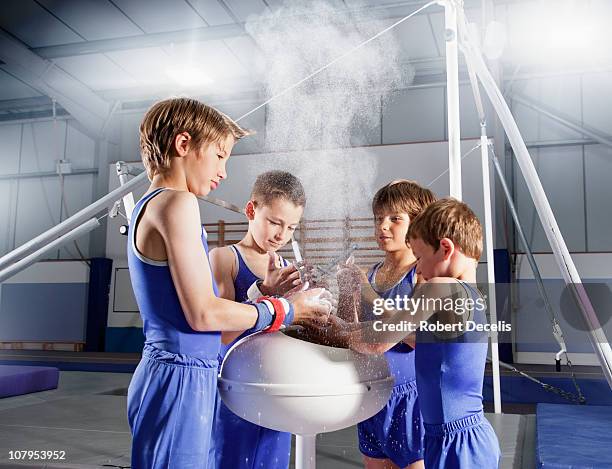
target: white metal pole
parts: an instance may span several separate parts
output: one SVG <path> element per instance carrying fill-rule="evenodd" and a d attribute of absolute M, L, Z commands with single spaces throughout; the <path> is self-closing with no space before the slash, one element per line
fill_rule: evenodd
<path fill-rule="evenodd" d="M 76 239 L 86 233 L 100 226 L 99 221 L 95 218 L 91 218 L 91 219 L 69 232 L 51 242 L 1 271 L 0 272 L 0 283 L 13 276 L 35 263 L 36 261 L 46 253 L 70 242 Z"/>
<path fill-rule="evenodd" d="M 493 235 L 492 227 L 493 223 L 491 197 L 491 189 L 489 169 L 488 146 L 488 140 L 486 132 L 486 125 L 484 120 L 481 125 L 481 157 L 484 200 L 485 238 L 487 261 L 487 275 L 489 299 L 487 301 L 491 325 L 497 325 L 496 299 L 495 266 L 494 262 Z M 499 363 L 498 334 L 496 329 L 491 332 L 490 337 L 492 364 L 494 403 L 494 412 L 498 414 L 502 413 L 501 403 L 500 374 Z"/>
<path fill-rule="evenodd" d="M 29 241 L 0 258 L 0 269 L 1 269 L 45 245 L 54 239 L 77 227 L 103 210 L 112 207 L 115 201 L 129 193 L 142 184 L 147 180 L 146 172 L 143 173 L 121 186 L 87 207 L 86 207 L 56 226 Z"/>
<path fill-rule="evenodd" d="M 116 171 L 120 181 L 120 185 L 123 186 L 129 181 L 129 169 L 128 164 L 122 161 L 116 162 Z M 134 197 L 132 192 L 123 195 L 123 202 L 127 220 L 130 221 L 133 210 L 135 206 Z"/>
<path fill-rule="evenodd" d="M 297 469 L 315 469 L 316 465 L 316 435 L 296 435 L 296 444 L 295 467 Z"/>
<path fill-rule="evenodd" d="M 491 324 L 497 325 L 495 268 L 494 257 L 493 217 L 492 215 L 491 192 L 486 118 L 476 76 L 473 68 L 468 60 L 467 64 L 470 82 L 481 126 L 481 156 L 485 228 L 485 238 L 487 261 L 487 289 L 489 297 L 487 301 Z M 498 334 L 495 329 L 490 335 L 491 356 L 493 385 L 494 407 L 494 413 L 502 413 L 501 402 L 501 393 L 500 370 L 498 342 Z M 463 10 L 458 13 L 460 27 L 463 28 L 465 21 Z"/>
<path fill-rule="evenodd" d="M 577 305 L 588 326 L 590 339 L 609 385 L 612 389 L 612 350 L 582 283 L 581 279 L 561 233 L 527 148 L 509 108 L 489 71 L 480 53 L 468 43 L 464 47 L 466 59 L 473 67 L 501 121 L 503 125 L 528 188 L 541 222 L 566 285 L 574 297 Z"/>
<path fill-rule="evenodd" d="M 445 29 L 446 51 L 447 97 L 447 112 L 449 156 L 449 168 L 450 196 L 462 200 L 461 161 L 460 132 L 459 97 L 458 49 L 457 18 L 457 7 L 454 0 L 446 0 L 442 2 L 445 9 Z"/>

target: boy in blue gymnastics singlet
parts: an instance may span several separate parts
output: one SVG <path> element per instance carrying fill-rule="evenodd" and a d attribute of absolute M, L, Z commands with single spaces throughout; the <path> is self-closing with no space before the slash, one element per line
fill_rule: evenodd
<path fill-rule="evenodd" d="M 410 244 L 417 259 L 417 272 L 425 281 L 417 286 L 412 297 L 415 301 L 400 309 L 386 309 L 365 278 L 361 278 L 362 290 L 362 301 L 373 306 L 380 318 L 356 330 L 336 319 L 331 325 L 322 329 L 337 342 L 341 337 L 350 348 L 362 353 L 382 353 L 401 341 L 414 336 L 410 331 L 416 331 L 415 365 L 420 408 L 425 430 L 424 461 L 426 469 L 495 469 L 499 466 L 500 450 L 498 440 L 491 426 L 483 415 L 482 396 L 483 378 L 488 346 L 486 333 L 482 332 L 487 323 L 486 302 L 475 286 L 477 264 L 482 251 L 482 230 L 479 220 L 466 204 L 451 198 L 435 201 L 411 223 L 408 234 Z M 348 267 L 339 275 L 343 282 L 353 282 L 361 273 L 352 267 Z"/>
<path fill-rule="evenodd" d="M 390 400 L 382 410 L 372 417 L 358 424 L 359 449 L 363 455 L 366 469 L 380 469 L 403 468 L 418 469 L 423 468 L 423 441 L 424 431 L 419 408 L 414 361 L 415 354 L 413 348 L 402 342 L 394 346 L 385 353 L 390 370 L 396 380 Z M 380 188 L 373 198 L 372 205 L 376 241 L 380 249 L 385 252 L 384 260 L 374 265 L 368 272 L 367 276 L 370 286 L 383 298 L 411 296 L 417 281 L 416 259 L 406 238 L 410 222 L 435 200 L 435 195 L 428 189 L 422 187 L 415 182 L 406 180 L 396 180 Z M 363 308 L 359 318 L 342 317 L 349 321 L 356 319 L 361 322 L 374 320 L 369 308 Z M 339 316 L 347 310 L 339 307 Z"/>
<path fill-rule="evenodd" d="M 276 251 L 284 246 L 291 238 L 301 219 L 306 201 L 304 189 L 299 180 L 290 173 L 282 171 L 270 171 L 257 176 L 245 212 L 249 225 L 247 233 L 244 238 L 234 245 L 213 249 L 210 256 L 212 271 L 222 297 L 240 302 L 252 300 L 262 294 L 283 295 L 301 284 L 300 275 L 296 268 L 277 255 Z M 291 434 L 268 429 L 249 422 L 231 412 L 219 398 L 217 402 L 213 432 L 215 469 L 288 469 L 291 447 Z M 246 336 L 248 332 L 223 332 L 220 361 L 235 342 Z"/>
<path fill-rule="evenodd" d="M 269 300 L 256 304 L 242 304 L 219 298 L 209 265 L 206 233 L 202 227 L 197 197 L 208 194 L 226 177 L 225 166 L 235 141 L 248 134 L 229 118 L 211 107 L 192 99 L 178 98 L 158 102 L 146 113 L 140 128 L 140 143 L 143 162 L 151 183 L 147 192 L 135 206 L 129 227 L 127 253 L 131 282 L 144 324 L 145 343 L 142 358 L 132 378 L 128 391 L 128 419 L 132 435 L 132 469 L 170 468 L 207 468 L 217 384 L 217 373 L 221 331 L 276 329 L 291 322 L 325 321 L 329 310 L 328 304 L 312 300 L 325 292 L 314 290 L 293 295 L 291 299 Z"/>

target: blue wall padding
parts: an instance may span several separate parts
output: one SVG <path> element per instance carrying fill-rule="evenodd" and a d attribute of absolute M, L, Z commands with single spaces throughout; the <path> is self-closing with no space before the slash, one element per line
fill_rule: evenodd
<path fill-rule="evenodd" d="M 19 395 L 57 388 L 59 377 L 59 370 L 53 367 L 19 366 L 14 366 L 0 365 L 0 398 Z"/>
<path fill-rule="evenodd" d="M 144 339 L 143 329 L 138 327 L 108 327 L 106 330 L 106 342 L 105 351 L 109 352 L 138 353 L 142 352 L 144 344 Z"/>
<path fill-rule="evenodd" d="M 112 260 L 105 258 L 92 258 L 90 262 L 90 274 L 88 296 L 87 319 L 86 338 L 85 351 L 92 352 L 104 352 L 106 327 L 107 323 L 110 285 L 112 269 Z"/>
<path fill-rule="evenodd" d="M 510 255 L 508 249 L 494 249 L 494 264 L 495 282 L 499 285 L 496 289 L 496 303 L 498 320 L 511 324 L 511 313 L 509 297 L 510 293 L 509 285 L 511 281 L 511 274 Z M 499 334 L 498 347 L 500 360 L 509 363 L 513 363 L 512 338 L 511 332 L 507 333 L 501 332 Z"/>
<path fill-rule="evenodd" d="M 511 279 L 510 260 L 510 255 L 508 249 L 494 249 L 494 268 L 496 283 L 510 283 Z"/>
<path fill-rule="evenodd" d="M 540 385 L 520 376 L 501 376 L 501 392 L 502 402 L 513 403 L 542 403 L 567 404 L 571 402 L 556 394 L 547 391 Z M 587 405 L 597 405 L 612 406 L 612 394 L 606 380 L 602 379 L 577 379 L 578 383 L 587 401 Z M 565 378 L 537 377 L 542 381 L 566 391 L 576 394 L 571 378 Z M 492 377 L 485 375 L 483 391 L 484 401 L 493 402 Z"/>
<path fill-rule="evenodd" d="M 538 468 L 547 469 L 560 469 L 612 468 L 612 407 L 538 404 L 536 415 L 536 462 Z"/>
<path fill-rule="evenodd" d="M 2 292 L 0 306 L 0 341 L 52 341 L 83 342 L 85 338 L 85 329 L 87 297 L 87 283 L 10 283 L 2 285 Z"/>

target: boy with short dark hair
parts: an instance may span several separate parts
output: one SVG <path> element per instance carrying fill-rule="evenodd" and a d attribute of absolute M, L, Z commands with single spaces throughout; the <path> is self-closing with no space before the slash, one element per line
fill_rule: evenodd
<path fill-rule="evenodd" d="M 258 176 L 254 184 L 250 198 L 245 207 L 245 213 L 249 223 L 248 231 L 244 238 L 234 245 L 212 249 L 210 258 L 213 272 L 221 297 L 241 302 L 256 298 L 261 295 L 282 295 L 301 284 L 300 275 L 294 265 L 290 265 L 275 253 L 291 239 L 301 219 L 306 201 L 304 189 L 298 178 L 285 171 L 269 171 Z M 248 469 L 252 468 L 287 469 L 291 450 L 291 434 L 258 426 L 232 413 L 219 398 L 217 404 L 213 434 L 215 458 L 213 467 L 217 469 Z M 253 332 L 223 332 L 220 361 L 235 342 Z"/>

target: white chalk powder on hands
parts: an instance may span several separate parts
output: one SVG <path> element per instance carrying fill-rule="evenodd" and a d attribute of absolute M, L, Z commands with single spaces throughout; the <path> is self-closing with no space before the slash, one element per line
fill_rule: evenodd
<path fill-rule="evenodd" d="M 333 308 L 332 297 L 331 293 L 329 291 L 322 289 L 321 292 L 307 299 L 305 303 L 310 306 L 325 306 L 327 310 L 326 314 L 330 314 Z"/>

